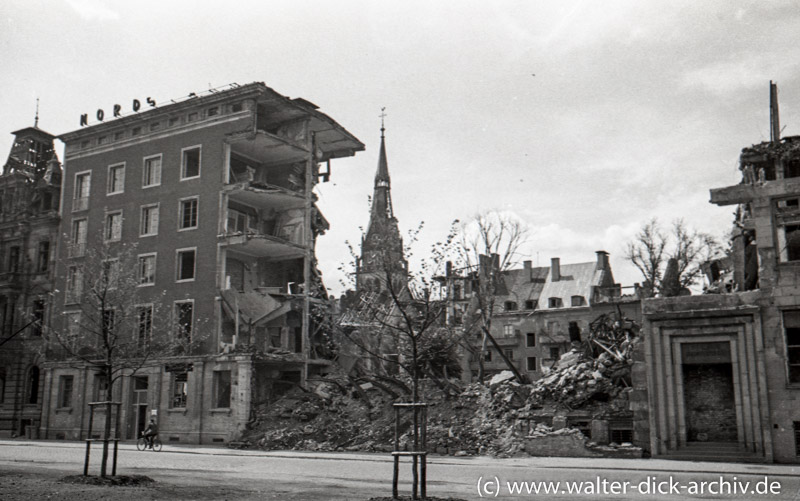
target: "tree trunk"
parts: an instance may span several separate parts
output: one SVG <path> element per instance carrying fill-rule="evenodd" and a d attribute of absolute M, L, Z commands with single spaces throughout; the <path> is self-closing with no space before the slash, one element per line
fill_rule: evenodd
<path fill-rule="evenodd" d="M 107 384 L 106 399 L 106 413 L 103 438 L 103 450 L 101 466 L 101 477 L 106 477 L 107 473 L 107 467 L 109 448 L 109 441 L 111 433 L 112 408 L 111 401 L 112 388 L 111 385 L 110 368 L 105 370 Z"/>

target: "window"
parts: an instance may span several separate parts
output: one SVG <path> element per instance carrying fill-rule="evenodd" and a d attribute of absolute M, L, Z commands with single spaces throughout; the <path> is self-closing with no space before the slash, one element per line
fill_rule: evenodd
<path fill-rule="evenodd" d="M 116 327 L 116 310 L 111 308 L 103 310 L 103 330 L 109 335 L 113 335 Z"/>
<path fill-rule="evenodd" d="M 506 301 L 504 305 L 505 310 L 508 311 L 513 311 L 517 310 L 517 303 L 512 301 Z"/>
<path fill-rule="evenodd" d="M 229 408 L 231 399 L 231 370 L 225 371 L 214 371 L 214 389 L 213 387 L 214 395 L 214 408 Z"/>
<path fill-rule="evenodd" d="M 119 282 L 120 272 L 120 264 L 118 258 L 112 258 L 102 261 L 102 277 L 107 290 L 112 290 L 117 288 Z"/>
<path fill-rule="evenodd" d="M 58 407 L 61 408 L 71 408 L 74 376 L 69 375 L 67 376 L 60 376 L 59 380 Z"/>
<path fill-rule="evenodd" d="M 561 298 L 557 297 L 552 297 L 548 299 L 548 307 L 551 308 L 559 308 L 563 307 L 563 302 Z"/>
<path fill-rule="evenodd" d="M 141 134 L 141 127 L 134 127 L 131 131 L 131 136 L 137 136 Z"/>
<path fill-rule="evenodd" d="M 196 251 L 195 247 L 190 249 L 181 249 L 177 250 L 177 272 L 176 281 L 185 281 L 194 280 L 195 276 L 195 257 Z"/>
<path fill-rule="evenodd" d="M 81 333 L 81 312 L 69 312 L 65 313 L 67 333 L 65 341 L 66 345 L 71 348 L 75 348 L 79 337 Z"/>
<path fill-rule="evenodd" d="M 484 361 L 487 362 L 491 362 L 492 360 L 492 352 L 491 350 L 487 350 L 484 355 Z"/>
<path fill-rule="evenodd" d="M 114 141 L 118 141 L 124 138 L 125 133 L 123 132 L 125 131 L 119 131 L 114 133 Z"/>
<path fill-rule="evenodd" d="M 537 362 L 536 357 L 530 356 L 531 357 L 527 357 L 527 361 L 526 362 L 528 371 L 537 371 Z"/>
<path fill-rule="evenodd" d="M 149 345 L 152 338 L 153 316 L 153 304 L 143 305 L 137 306 L 138 336 L 138 344 L 140 348 L 146 349 Z"/>
<path fill-rule="evenodd" d="M 537 305 L 537 301 L 535 300 L 526 300 L 525 305 L 525 309 L 530 310 L 531 310 L 535 309 Z"/>
<path fill-rule="evenodd" d="M 6 384 L 6 372 L 5 368 L 0 367 L 0 404 L 4 403 L 4 399 Z"/>
<path fill-rule="evenodd" d="M 554 359 L 555 360 L 559 359 L 560 355 L 560 351 L 558 347 L 551 347 L 549 350 L 549 355 L 550 359 Z"/>
<path fill-rule="evenodd" d="M 509 324 L 508 325 L 504 325 L 503 329 L 503 333 L 504 337 L 513 337 L 515 333 L 514 330 L 514 326 Z"/>
<path fill-rule="evenodd" d="M 20 246 L 13 246 L 9 248 L 9 260 L 7 268 L 9 272 L 15 273 L 19 272 L 20 264 Z"/>
<path fill-rule="evenodd" d="M 161 127 L 161 123 L 159 122 L 154 122 L 150 124 L 150 131 L 156 131 L 160 129 Z"/>
<path fill-rule="evenodd" d="M 196 178 L 200 176 L 201 160 L 201 147 L 198 146 L 187 148 L 182 150 L 181 176 L 181 180 Z"/>
<path fill-rule="evenodd" d="M 49 267 L 50 255 L 50 241 L 41 241 L 38 245 L 37 260 L 36 271 L 40 273 L 47 271 Z"/>
<path fill-rule="evenodd" d="M 586 305 L 586 301 L 584 297 L 584 296 L 577 295 L 573 295 L 571 298 L 571 306 L 574 307 L 584 306 Z"/>
<path fill-rule="evenodd" d="M 65 302 L 69 304 L 72 303 L 79 303 L 82 295 L 83 281 L 83 276 L 81 271 L 77 266 L 73 265 L 68 267 L 67 272 L 67 277 L 65 297 Z"/>
<path fill-rule="evenodd" d="M 116 194 L 124 192 L 125 163 L 109 166 L 108 171 L 108 178 L 107 195 Z"/>
<path fill-rule="evenodd" d="M 788 376 L 788 381 L 791 385 L 800 383 L 800 310 L 784 311 L 783 316 L 785 333 Z"/>
<path fill-rule="evenodd" d="M 156 253 L 150 253 L 148 254 L 143 254 L 138 256 L 138 281 L 139 285 L 154 285 L 155 281 L 156 259 Z"/>
<path fill-rule="evenodd" d="M 243 103 L 241 102 L 236 102 L 238 103 L 233 103 L 231 107 L 231 111 L 235 113 L 235 112 L 239 112 L 243 110 Z"/>
<path fill-rule="evenodd" d="M 176 336 L 179 340 L 190 341 L 191 337 L 193 320 L 193 301 L 189 300 L 190 301 L 179 301 L 175 303 Z"/>
<path fill-rule="evenodd" d="M 94 379 L 94 392 L 93 396 L 95 402 L 105 402 L 108 398 L 108 380 L 106 376 L 101 374 L 95 374 Z"/>
<path fill-rule="evenodd" d="M 85 254 L 87 238 L 87 229 L 88 225 L 86 219 L 77 219 L 73 221 L 71 235 L 71 246 L 69 250 L 69 257 L 80 257 Z"/>
<path fill-rule="evenodd" d="M 106 214 L 104 236 L 106 241 L 108 242 L 121 240 L 122 228 L 122 211 L 116 211 L 114 212 L 110 212 Z"/>
<path fill-rule="evenodd" d="M 227 231 L 233 233 L 244 233 L 247 229 L 247 221 L 248 219 L 247 214 L 238 210 L 229 208 L 228 210 L 227 225 Z"/>
<path fill-rule="evenodd" d="M 158 234 L 159 214 L 159 204 L 141 206 L 140 231 L 140 236 L 153 236 Z"/>
<path fill-rule="evenodd" d="M 108 141 L 108 136 L 99 136 L 97 140 L 97 144 L 100 145 L 106 144 Z"/>
<path fill-rule="evenodd" d="M 162 156 L 160 155 L 153 156 L 144 158 L 143 173 L 143 188 L 145 188 L 160 185 L 161 179 Z"/>
<path fill-rule="evenodd" d="M 198 227 L 198 200 L 197 196 L 192 198 L 180 200 L 179 205 L 179 230 L 194 229 Z"/>
<path fill-rule="evenodd" d="M 535 347 L 536 345 L 536 334 L 531 332 L 530 332 L 526 334 L 526 346 L 529 347 Z"/>
<path fill-rule="evenodd" d="M 196 112 L 192 112 L 187 115 L 187 122 L 192 122 L 198 119 L 198 113 Z"/>
<path fill-rule="evenodd" d="M 180 118 L 178 117 L 171 117 L 169 120 L 169 127 L 172 127 L 178 125 L 180 122 Z"/>
<path fill-rule="evenodd" d="M 513 349 L 508 348 L 503 350 L 504 352 L 505 357 L 509 360 L 513 360 L 514 358 L 514 354 Z"/>
<path fill-rule="evenodd" d="M 172 396 L 170 402 L 170 408 L 185 408 L 187 403 L 188 387 L 188 372 L 184 371 L 172 373 Z"/>
<path fill-rule="evenodd" d="M 581 342 L 581 330 L 576 321 L 571 321 L 568 325 L 568 331 L 570 338 L 570 342 Z"/>
<path fill-rule="evenodd" d="M 45 301 L 41 299 L 37 299 L 33 301 L 32 308 L 32 319 L 33 323 L 31 327 L 33 336 L 38 337 L 42 335 L 44 325 L 45 313 Z"/>
<path fill-rule="evenodd" d="M 207 116 L 212 117 L 210 116 L 215 116 L 219 114 L 219 107 L 215 106 L 216 107 L 212 107 L 207 110 Z"/>
<path fill-rule="evenodd" d="M 40 374 L 38 366 L 32 366 L 28 372 L 27 385 L 28 383 L 27 404 L 37 404 L 39 395 L 39 376 Z"/>
<path fill-rule="evenodd" d="M 90 180 L 91 172 L 84 172 L 82 173 L 76 173 L 75 178 L 75 182 L 73 198 L 73 205 L 72 209 L 74 213 L 76 211 L 87 210 L 88 208 L 88 204 L 90 188 Z"/>

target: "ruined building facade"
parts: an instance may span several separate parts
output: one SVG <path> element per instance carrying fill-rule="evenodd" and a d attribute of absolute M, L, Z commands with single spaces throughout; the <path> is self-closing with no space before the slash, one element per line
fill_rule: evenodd
<path fill-rule="evenodd" d="M 731 456 L 754 460 L 797 463 L 800 456 L 800 237 L 800 136 L 774 140 L 743 149 L 741 156 L 742 183 L 710 191 L 712 204 L 736 207 L 736 219 L 732 234 L 733 248 L 730 270 L 712 267 L 711 278 L 717 281 L 714 294 L 646 300 L 643 305 L 645 349 L 639 364 L 647 374 L 640 389 L 648 392 L 648 402 L 639 409 L 638 431 L 643 435 L 648 432 L 653 456 L 712 458 Z"/>
<path fill-rule="evenodd" d="M 54 136 L 38 128 L 38 124 L 13 132 L 16 137 L 0 178 L 0 436 L 34 434 L 39 424 L 43 400 L 44 374 L 42 351 L 43 347 L 43 334 L 52 305 L 51 298 L 54 273 L 54 252 L 58 238 L 61 168 L 54 147 Z"/>
<path fill-rule="evenodd" d="M 53 328 L 69 334 L 82 328 L 80 263 L 88 259 L 92 245 L 99 240 L 108 249 L 133 249 L 141 300 L 136 306 L 140 341 L 170 335 L 193 342 L 190 352 L 159 354 L 135 373 L 126 373 L 109 396 L 103 375 L 53 350 L 43 389 L 42 435 L 47 438 L 87 439 L 88 402 L 110 399 L 120 403 L 120 436 L 127 439 L 136 437 L 151 416 L 156 415 L 164 442 L 212 443 L 233 441 L 243 429 L 257 406 L 269 403 L 282 391 L 328 369 L 330 365 L 313 312 L 327 300 L 315 259 L 315 241 L 329 226 L 316 204 L 315 185 L 329 176 L 331 159 L 350 156 L 365 148 L 361 142 L 313 104 L 301 98 L 288 99 L 260 82 L 211 92 L 61 135 L 65 147 L 64 203 L 61 231 L 66 240 L 60 248 Z M 97 415 L 94 430 L 98 428 L 105 416 Z"/>

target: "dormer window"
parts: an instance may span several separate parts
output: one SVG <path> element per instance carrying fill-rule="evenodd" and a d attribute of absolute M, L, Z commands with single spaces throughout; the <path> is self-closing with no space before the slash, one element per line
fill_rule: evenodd
<path fill-rule="evenodd" d="M 504 305 L 505 310 L 508 311 L 514 311 L 518 309 L 517 303 L 512 301 L 506 301 Z"/>
<path fill-rule="evenodd" d="M 563 302 L 561 298 L 559 297 L 552 297 L 548 299 L 548 307 L 551 308 L 559 308 L 563 307 Z"/>
<path fill-rule="evenodd" d="M 571 306 L 574 307 L 584 306 L 586 305 L 586 301 L 584 296 L 577 295 L 573 295 L 571 299 Z"/>
<path fill-rule="evenodd" d="M 537 301 L 535 300 L 526 300 L 525 305 L 525 309 L 528 310 L 532 310 L 536 308 L 537 306 Z"/>

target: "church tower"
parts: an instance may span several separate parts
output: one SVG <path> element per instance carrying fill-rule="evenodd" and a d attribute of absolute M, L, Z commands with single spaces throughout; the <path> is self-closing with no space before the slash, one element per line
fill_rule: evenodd
<path fill-rule="evenodd" d="M 407 263 L 403 254 L 403 243 L 398 226 L 398 222 L 394 215 L 391 200 L 391 183 L 388 168 L 385 140 L 384 114 L 381 114 L 381 143 L 377 170 L 374 181 L 374 191 L 371 203 L 370 220 L 366 235 L 362 237 L 361 248 L 361 255 L 358 260 L 356 274 L 356 292 L 372 291 L 379 292 L 386 289 L 387 276 L 391 275 L 394 282 L 404 285 L 407 280 Z"/>

